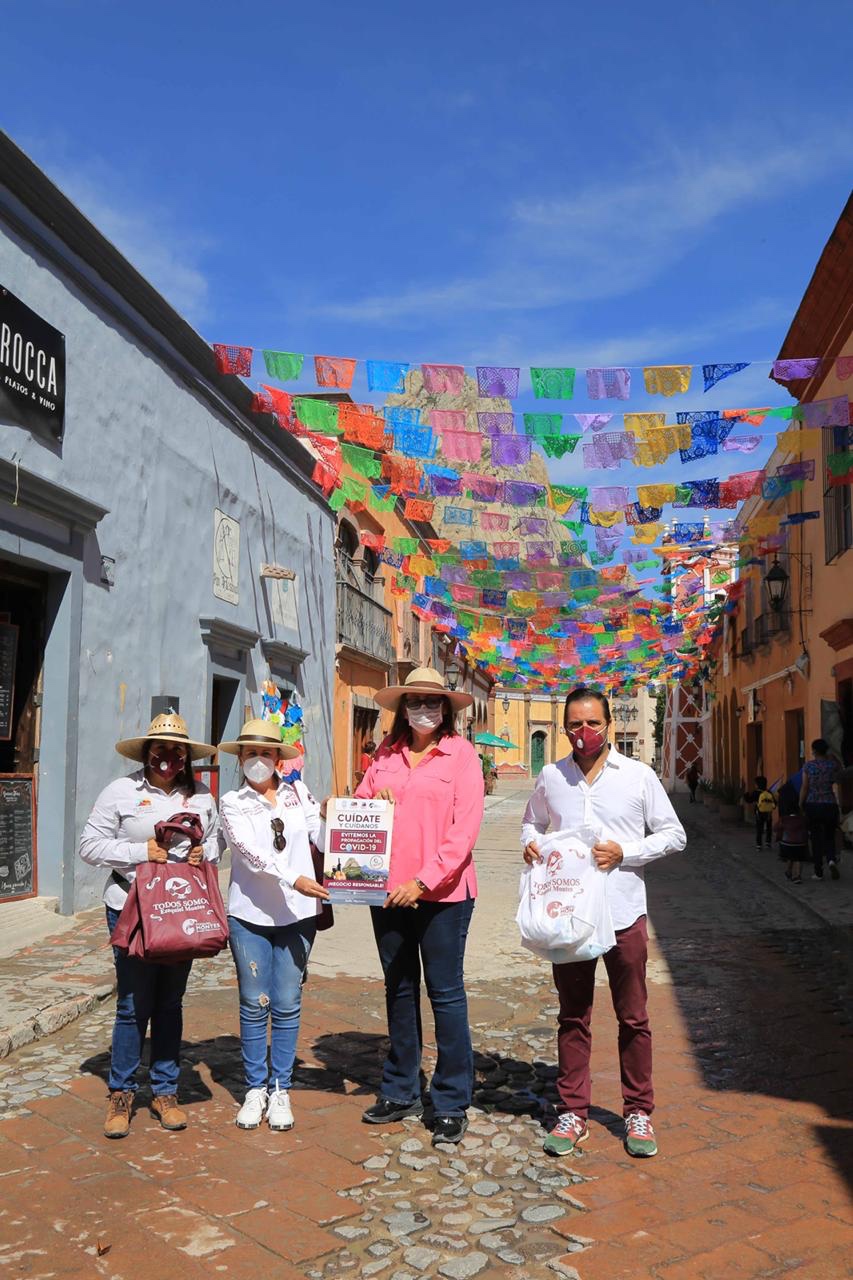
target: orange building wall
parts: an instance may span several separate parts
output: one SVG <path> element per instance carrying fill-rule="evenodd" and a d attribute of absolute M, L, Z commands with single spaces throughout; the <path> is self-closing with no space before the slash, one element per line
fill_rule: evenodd
<path fill-rule="evenodd" d="M 799 753 L 797 713 L 802 713 L 806 759 L 813 739 L 821 735 L 821 700 L 837 701 L 837 678 L 853 675 L 853 642 L 835 651 L 820 634 L 845 617 L 853 616 L 853 550 L 848 550 L 827 565 L 825 550 L 824 500 L 825 464 L 820 433 L 802 454 L 785 454 L 777 450 L 767 464 L 769 470 L 782 463 L 813 457 L 815 461 L 815 480 L 806 482 L 803 491 L 771 504 L 755 498 L 747 507 L 751 515 L 819 510 L 822 517 L 791 528 L 787 548 L 796 555 L 779 557 L 790 577 L 787 608 L 805 611 L 791 616 L 790 630 L 743 658 L 738 652 L 747 618 L 746 602 L 741 599 L 724 641 L 718 641 L 713 652 L 718 659 L 710 721 L 710 744 L 714 781 L 750 782 L 759 769 L 774 784 L 797 770 Z M 756 615 L 769 610 L 762 580 L 773 562 L 772 554 L 742 575 L 751 582 Z M 839 383 L 834 363 L 813 396 L 817 400 L 850 393 L 850 383 Z M 794 667 L 804 650 L 809 654 L 806 675 Z M 853 355 L 853 335 L 838 354 Z M 724 673 L 724 650 L 728 650 L 728 674 Z"/>

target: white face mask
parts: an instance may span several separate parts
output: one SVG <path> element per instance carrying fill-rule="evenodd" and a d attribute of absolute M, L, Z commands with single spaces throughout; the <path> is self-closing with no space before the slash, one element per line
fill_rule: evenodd
<path fill-rule="evenodd" d="M 270 779 L 275 771 L 275 765 L 273 761 L 265 757 L 251 756 L 243 761 L 243 771 L 246 778 L 251 782 L 258 784 L 264 783 Z"/>
<path fill-rule="evenodd" d="M 422 706 L 416 710 L 406 707 L 406 717 L 410 726 L 421 733 L 433 732 L 441 725 L 444 715 L 444 710 L 441 706 L 431 710 Z"/>

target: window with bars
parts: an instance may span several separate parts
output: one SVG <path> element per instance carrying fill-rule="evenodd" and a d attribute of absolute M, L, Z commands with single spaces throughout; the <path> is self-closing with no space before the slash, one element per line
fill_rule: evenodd
<path fill-rule="evenodd" d="M 850 485 L 830 486 L 828 482 L 828 465 L 827 460 L 829 453 L 851 452 L 851 428 L 847 426 L 836 426 L 823 431 L 823 446 L 824 486 L 823 500 L 826 562 L 830 563 L 853 546 L 853 515 Z"/>

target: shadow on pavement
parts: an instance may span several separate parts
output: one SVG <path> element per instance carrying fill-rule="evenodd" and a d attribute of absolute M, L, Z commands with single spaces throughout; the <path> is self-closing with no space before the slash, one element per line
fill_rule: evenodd
<path fill-rule="evenodd" d="M 851 930 L 832 928 L 803 913 L 775 886 L 759 880 L 733 856 L 749 837 L 736 828 L 725 833 L 726 847 L 715 844 L 721 833 L 704 833 L 692 824 L 687 854 L 657 864 L 649 877 L 650 914 L 660 951 L 666 960 L 695 1061 L 709 1090 L 748 1094 L 812 1104 L 831 1121 L 850 1121 L 852 1032 L 848 991 Z M 853 1129 L 813 1122 L 813 1130 L 827 1158 L 848 1183 L 853 1185 Z"/>

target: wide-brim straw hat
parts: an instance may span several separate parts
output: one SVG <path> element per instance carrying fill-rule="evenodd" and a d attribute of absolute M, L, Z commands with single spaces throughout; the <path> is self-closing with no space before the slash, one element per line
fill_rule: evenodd
<path fill-rule="evenodd" d="M 396 710 L 404 695 L 416 693 L 434 696 L 441 695 L 448 698 L 454 711 L 458 711 L 473 704 L 474 700 L 472 695 L 459 691 L 451 691 L 440 674 L 436 669 L 428 667 L 412 669 L 402 685 L 388 687 L 374 694 L 374 702 L 384 709 Z"/>
<path fill-rule="evenodd" d="M 144 748 L 147 743 L 158 741 L 185 746 L 193 760 L 212 755 L 217 750 L 214 745 L 190 739 L 185 720 L 177 713 L 166 713 L 154 717 L 145 735 L 119 741 L 114 749 L 123 757 L 136 761 L 142 761 Z"/>
<path fill-rule="evenodd" d="M 219 743 L 218 751 L 237 755 L 243 748 L 252 746 L 275 747 L 281 754 L 282 759 L 295 759 L 303 753 L 293 746 L 282 742 L 278 725 L 270 721 L 259 719 L 250 719 L 244 725 L 237 740 Z"/>

